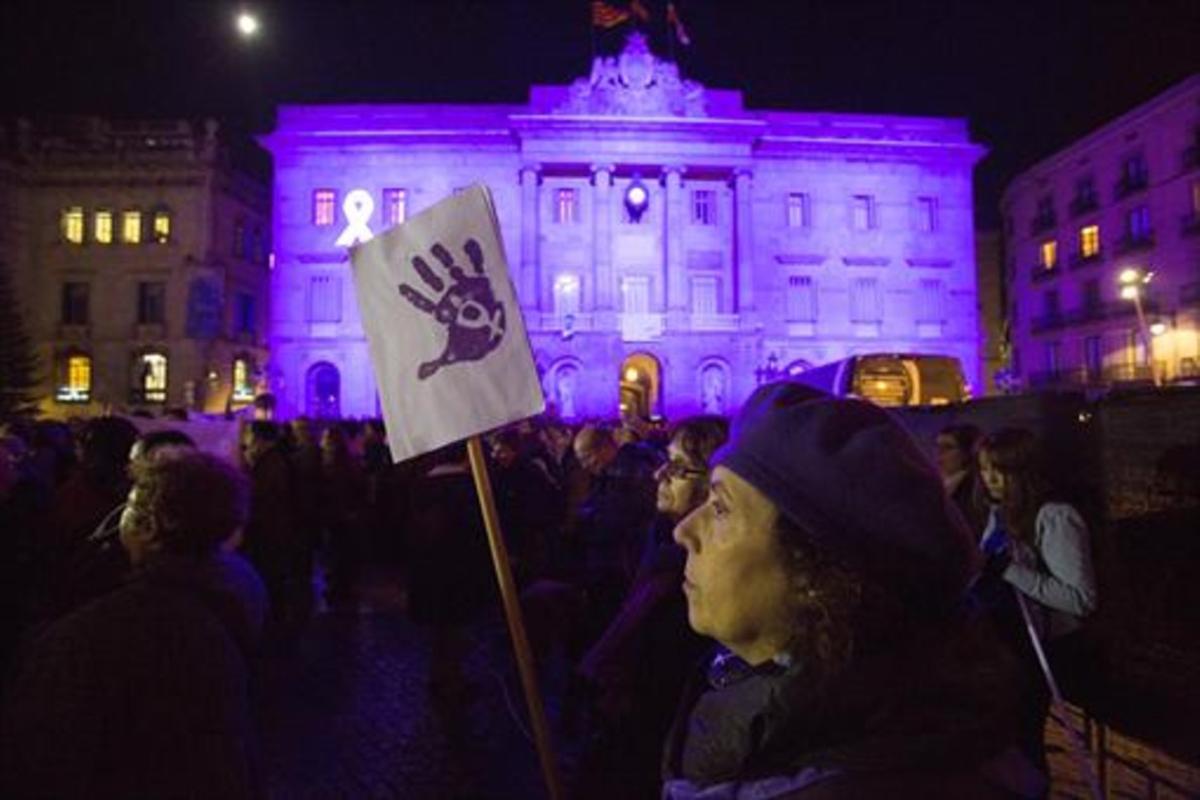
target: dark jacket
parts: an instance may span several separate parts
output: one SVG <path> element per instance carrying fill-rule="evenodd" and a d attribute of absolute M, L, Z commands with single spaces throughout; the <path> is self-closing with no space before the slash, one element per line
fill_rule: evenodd
<path fill-rule="evenodd" d="M 175 562 L 145 571 L 124 587 L 81 608 L 48 628 L 28 649 L 7 695 L 1 755 L 4 797 L 56 797 L 252 798 L 262 795 L 254 751 L 248 696 L 249 659 L 263 611 L 263 591 L 252 571 L 216 561 Z"/>
<path fill-rule="evenodd" d="M 988 798 L 1036 796 L 1046 787 L 1042 778 L 1013 748 L 1015 724 L 1008 669 L 1001 654 L 971 633 L 860 659 L 836 678 L 815 681 L 801 665 L 768 664 L 752 668 L 727 652 L 689 686 L 667 744 L 664 762 L 664 797 L 717 799 L 745 797 L 798 798 Z"/>

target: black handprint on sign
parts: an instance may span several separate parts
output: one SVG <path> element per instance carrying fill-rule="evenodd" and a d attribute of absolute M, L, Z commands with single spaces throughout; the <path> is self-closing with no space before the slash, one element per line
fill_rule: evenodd
<path fill-rule="evenodd" d="M 419 256 L 412 258 L 412 265 L 429 290 L 438 294 L 438 300 L 432 300 L 405 283 L 399 286 L 399 293 L 418 309 L 432 316 L 449 329 L 446 345 L 439 358 L 420 364 L 417 377 L 422 380 L 429 378 L 444 366 L 459 362 L 481 360 L 498 347 L 506 328 L 505 307 L 495 297 L 483 267 L 483 253 L 475 239 L 468 239 L 462 247 L 473 267 L 474 275 L 469 275 L 454 263 L 453 258 L 441 243 L 434 244 L 430 251 L 449 273 L 449 285 Z"/>

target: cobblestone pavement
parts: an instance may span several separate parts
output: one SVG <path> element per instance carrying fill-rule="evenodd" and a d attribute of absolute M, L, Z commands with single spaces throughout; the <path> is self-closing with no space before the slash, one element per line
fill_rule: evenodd
<path fill-rule="evenodd" d="M 363 608 L 356 615 L 323 610 L 291 648 L 273 648 L 265 660 L 259 698 L 263 757 L 271 798 L 412 798 L 416 800 L 537 799 L 545 797 L 535 752 L 524 731 L 524 701 L 514 669 L 506 630 L 498 612 L 482 620 L 472 631 L 473 646 L 465 667 L 472 689 L 464 716 L 447 715 L 431 702 L 426 687 L 428 644 L 424 632 L 405 618 L 402 597 L 393 578 L 376 576 L 365 594 Z M 1140 741 L 1110 730 L 1101 738 L 1095 728 L 1084 732 L 1093 749 L 1107 753 L 1100 767 L 1108 798 L 1167 798 L 1200 797 L 1200 769 L 1171 758 Z M 1089 798 L 1086 781 L 1057 721 L 1047 724 L 1047 745 L 1056 798 Z M 543 675 L 548 715 L 557 717 L 555 675 Z M 558 754 L 569 772 L 571 743 L 557 739 Z M 1076 728 L 1084 730 L 1081 718 L 1075 717 Z"/>

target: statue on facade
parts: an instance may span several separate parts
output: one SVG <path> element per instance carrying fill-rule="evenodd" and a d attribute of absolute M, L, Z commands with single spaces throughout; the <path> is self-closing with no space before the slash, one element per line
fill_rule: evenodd
<path fill-rule="evenodd" d="M 567 101 L 554 112 L 561 114 L 639 116 L 656 117 L 665 116 L 706 117 L 704 90 L 700 84 L 682 79 L 677 64 L 657 58 L 651 51 L 645 35 L 635 30 L 628 37 L 621 53 L 617 57 L 597 56 L 593 61 L 591 75 L 577 80 L 569 87 Z"/>

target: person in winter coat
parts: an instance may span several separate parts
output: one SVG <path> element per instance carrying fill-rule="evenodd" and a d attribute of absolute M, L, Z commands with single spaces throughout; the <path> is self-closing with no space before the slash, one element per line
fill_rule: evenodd
<path fill-rule="evenodd" d="M 1023 747 L 1037 763 L 1045 765 L 1043 731 L 1051 697 L 1013 591 L 1018 591 L 1063 690 L 1071 695 L 1082 689 L 1080 676 L 1097 670 L 1096 658 L 1082 624 L 1098 607 L 1098 592 L 1088 528 L 1080 512 L 1070 504 L 1054 500 L 1047 481 L 1039 467 L 1036 437 L 1028 430 L 1007 427 L 984 436 L 978 447 L 980 486 L 990 510 L 980 547 L 987 560 L 982 584 L 992 599 L 992 616 L 1006 642 L 1023 664 L 1022 685 L 1024 695 L 1022 733 Z"/>
<path fill-rule="evenodd" d="M 688 551 L 683 585 L 691 628 L 718 641 L 724 648 L 687 687 L 663 756 L 664 798 L 897 798 L 1037 796 L 1045 781 L 1014 746 L 1010 661 L 961 610 L 963 593 L 978 567 L 979 557 L 959 514 L 952 511 L 937 472 L 911 436 L 885 410 L 864 401 L 834 397 L 786 381 L 761 387 L 745 404 L 734 423 L 730 443 L 714 456 L 709 498 L 678 525 L 673 536 Z"/>
<path fill-rule="evenodd" d="M 24 653 L 6 697 L 0 753 L 0 795 L 7 797 L 202 797 L 247 798 L 263 796 L 249 709 L 249 672 L 266 608 L 265 589 L 251 567 L 231 550 L 248 516 L 250 486 L 236 468 L 217 457 L 192 450 L 165 448 L 154 457 L 133 464 L 134 482 L 120 523 L 120 538 L 138 574 L 129 583 L 53 623 Z"/>

